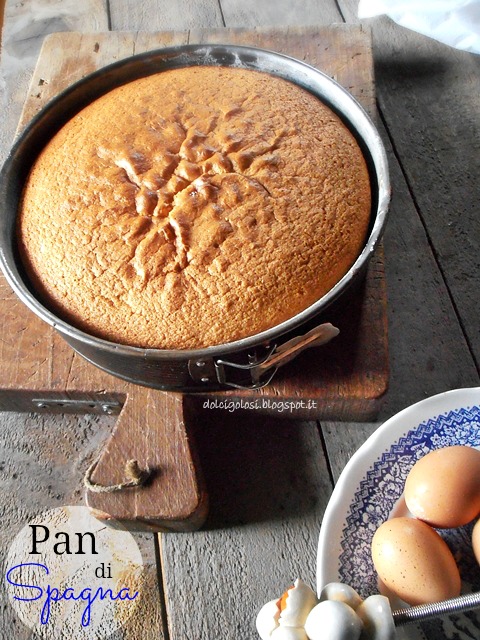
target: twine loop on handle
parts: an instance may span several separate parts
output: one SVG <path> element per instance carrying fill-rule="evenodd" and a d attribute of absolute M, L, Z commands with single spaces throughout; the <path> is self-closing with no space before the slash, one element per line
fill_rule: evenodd
<path fill-rule="evenodd" d="M 91 478 L 98 464 L 98 460 L 94 461 L 87 471 L 84 478 L 84 486 L 90 491 L 96 493 L 112 493 L 132 488 L 136 488 L 144 486 L 152 476 L 153 472 L 148 469 L 141 469 L 136 459 L 126 461 L 124 471 L 125 481 L 115 485 L 105 486 L 94 483 Z"/>

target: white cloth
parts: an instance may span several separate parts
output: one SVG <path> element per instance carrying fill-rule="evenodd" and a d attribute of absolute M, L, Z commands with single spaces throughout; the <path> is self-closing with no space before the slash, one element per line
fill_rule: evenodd
<path fill-rule="evenodd" d="M 369 18 L 385 14 L 397 23 L 403 26 L 456 48 L 480 54 L 480 0 L 359 0 L 358 15 L 360 19 Z"/>

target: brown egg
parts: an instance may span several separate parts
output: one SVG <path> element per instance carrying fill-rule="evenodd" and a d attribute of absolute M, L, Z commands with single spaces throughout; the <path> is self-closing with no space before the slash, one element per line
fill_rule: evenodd
<path fill-rule="evenodd" d="M 475 557 L 480 565 L 480 520 L 478 520 L 475 525 L 472 532 L 472 545 Z"/>
<path fill-rule="evenodd" d="M 403 517 L 388 520 L 379 527 L 372 540 L 372 556 L 374 565 L 380 579 L 390 590 L 407 603 L 413 605 L 439 601 L 458 596 L 460 592 L 461 582 L 457 565 L 446 543 L 436 531 L 420 520 Z"/>
<path fill-rule="evenodd" d="M 405 485 L 405 499 L 407 507 L 414 516 L 438 528 L 448 528 L 461 526 L 466 524 L 478 516 L 480 512 L 480 451 L 468 446 L 451 446 L 432 451 L 419 460 L 409 472 Z"/>

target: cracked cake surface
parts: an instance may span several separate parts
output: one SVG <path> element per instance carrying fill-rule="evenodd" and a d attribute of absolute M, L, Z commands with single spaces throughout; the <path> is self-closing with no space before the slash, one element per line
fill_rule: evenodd
<path fill-rule="evenodd" d="M 106 94 L 75 115 L 50 141 L 35 162 L 25 186 L 18 219 L 19 250 L 30 280 L 47 306 L 71 324 L 87 332 L 118 343 L 148 348 L 191 349 L 226 343 L 258 333 L 296 315 L 329 291 L 348 270 L 364 246 L 370 218 L 371 198 L 367 166 L 355 138 L 330 109 L 303 88 L 265 73 L 235 68 L 197 67 L 167 71 L 131 82 Z"/>

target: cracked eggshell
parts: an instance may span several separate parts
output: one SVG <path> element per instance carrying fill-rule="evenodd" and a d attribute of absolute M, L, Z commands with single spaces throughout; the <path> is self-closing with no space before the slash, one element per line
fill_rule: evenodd
<path fill-rule="evenodd" d="M 320 602 L 327 600 L 341 601 L 348 605 L 355 610 L 363 601 L 359 594 L 353 588 L 346 584 L 338 582 L 331 582 L 324 586 L 320 594 Z"/>
<path fill-rule="evenodd" d="M 280 614 L 280 610 L 278 606 L 278 600 L 273 600 L 266 603 L 259 611 L 256 618 L 256 628 L 261 640 L 270 640 L 271 637 L 274 630 L 278 628 L 278 621 Z"/>
<path fill-rule="evenodd" d="M 395 640 L 396 636 L 394 620 L 392 615 L 390 603 L 387 597 L 382 595 L 373 595 L 369 597 L 357 608 L 356 612 L 362 621 L 363 625 L 363 630 L 359 640 Z"/>
<path fill-rule="evenodd" d="M 297 579 L 294 584 L 278 599 L 266 603 L 257 614 L 256 623 L 257 632 L 262 640 L 308 640 L 303 628 L 308 614 L 317 603 L 317 599 L 313 590 L 301 580 Z M 288 630 L 280 633 L 280 629 Z"/>
<path fill-rule="evenodd" d="M 303 627 L 296 627 L 280 626 L 273 632 L 271 636 L 271 640 L 308 640 L 308 637 Z"/>
<path fill-rule="evenodd" d="M 305 624 L 305 630 L 310 640 L 354 640 L 359 640 L 363 626 L 362 622 L 353 609 L 347 604 L 343 602 L 332 600 L 324 600 L 315 607 L 310 613 Z"/>
<path fill-rule="evenodd" d="M 300 579 L 297 579 L 292 587 L 282 597 L 282 603 L 280 606 L 281 611 L 279 621 L 280 626 L 293 627 L 303 627 L 310 612 L 318 602 L 314 591 Z"/>

